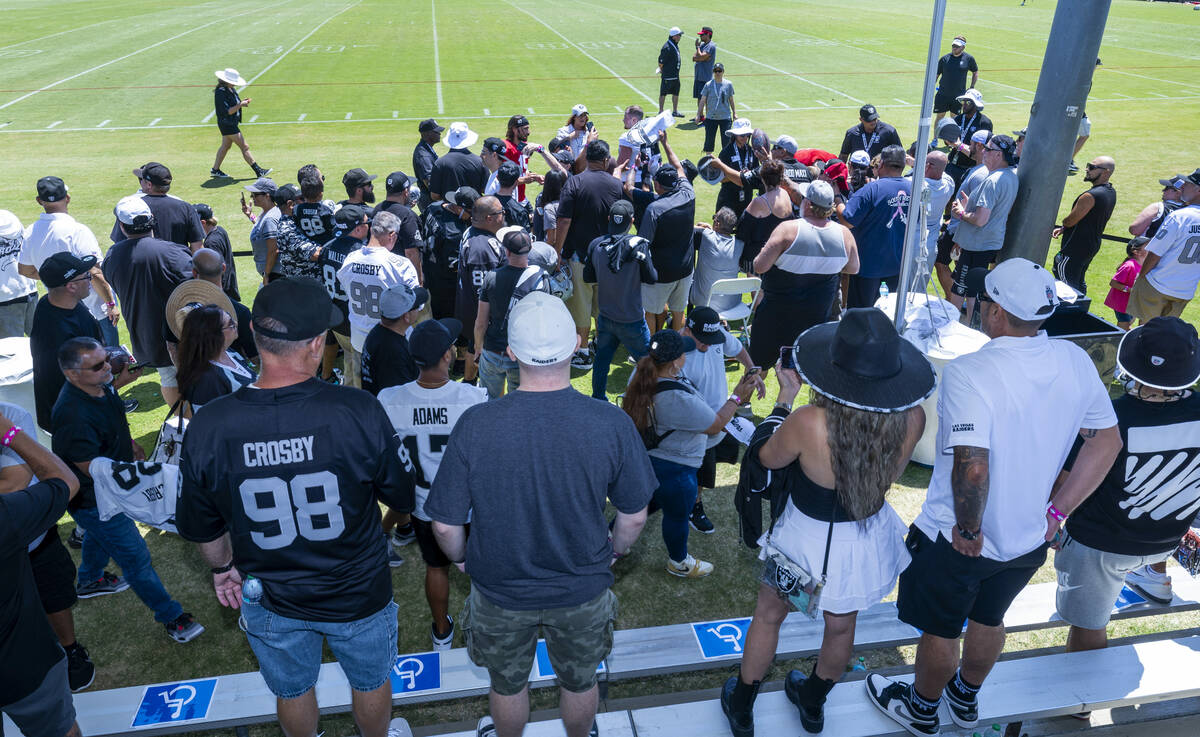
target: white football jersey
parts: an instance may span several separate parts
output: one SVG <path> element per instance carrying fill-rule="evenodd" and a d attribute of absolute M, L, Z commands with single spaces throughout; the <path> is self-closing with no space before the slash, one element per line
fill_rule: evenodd
<path fill-rule="evenodd" d="M 146 462 L 118 462 L 102 456 L 91 460 L 89 472 L 93 480 L 98 515 L 102 521 L 121 513 L 134 520 L 176 534 L 175 513 L 179 490 L 180 471 L 177 465 Z"/>
<path fill-rule="evenodd" d="M 413 515 L 428 522 L 424 506 L 452 429 L 467 408 L 487 401 L 487 392 L 479 387 L 452 381 L 435 389 L 424 388 L 414 382 L 384 389 L 377 395 L 402 443 L 402 453 L 407 453 L 413 467 L 416 486 L 416 501 Z"/>
<path fill-rule="evenodd" d="M 354 349 L 360 351 L 367 335 L 380 319 L 380 299 L 384 291 L 390 287 L 402 282 L 414 288 L 418 287 L 418 278 L 415 268 L 407 258 L 377 246 L 366 246 L 348 255 L 338 273 L 338 280 L 349 297 L 349 321 L 351 329 L 351 342 Z"/>
<path fill-rule="evenodd" d="M 1160 259 L 1157 265 L 1146 274 L 1145 278 L 1158 292 L 1183 301 L 1192 299 L 1200 282 L 1200 204 L 1194 204 L 1177 210 L 1165 218 L 1155 236 L 1146 247 L 1149 252 L 1159 255 Z"/>

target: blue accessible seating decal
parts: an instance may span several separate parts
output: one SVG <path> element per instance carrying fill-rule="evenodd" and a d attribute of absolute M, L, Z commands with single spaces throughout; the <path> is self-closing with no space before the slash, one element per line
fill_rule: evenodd
<path fill-rule="evenodd" d="M 439 689 L 441 687 L 440 652 L 427 652 L 418 654 L 398 655 L 391 671 L 390 678 L 394 695 Z"/>
<path fill-rule="evenodd" d="M 746 618 L 699 623 L 692 623 L 693 631 L 704 659 L 711 659 L 738 655 L 742 654 L 748 629 L 751 619 Z"/>
<path fill-rule="evenodd" d="M 218 679 L 212 678 L 184 682 L 147 686 L 136 714 L 132 723 L 132 727 L 139 727 L 181 722 L 206 718 L 211 704 Z"/>

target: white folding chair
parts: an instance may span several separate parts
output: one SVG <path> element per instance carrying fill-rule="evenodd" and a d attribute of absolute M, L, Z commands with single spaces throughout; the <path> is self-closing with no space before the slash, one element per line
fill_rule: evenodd
<path fill-rule="evenodd" d="M 741 324 L 741 328 L 737 333 L 744 343 L 748 340 L 751 319 L 753 312 L 753 305 L 761 285 L 761 277 L 742 277 L 738 278 L 720 279 L 713 283 L 710 293 L 712 296 L 721 295 L 752 295 L 748 303 L 744 299 L 730 309 L 719 312 L 720 319 L 731 325 L 736 322 Z"/>

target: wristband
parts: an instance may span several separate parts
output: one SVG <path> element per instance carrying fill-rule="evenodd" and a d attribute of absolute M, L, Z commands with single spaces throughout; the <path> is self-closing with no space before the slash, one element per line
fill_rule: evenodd
<path fill-rule="evenodd" d="M 1062 522 L 1068 516 L 1061 511 L 1051 502 L 1047 505 L 1047 513 L 1054 517 L 1057 521 Z"/>
<path fill-rule="evenodd" d="M 117 304 L 115 301 L 105 302 L 105 307 L 111 308 L 116 306 Z"/>
<path fill-rule="evenodd" d="M 0 446 L 9 447 L 11 443 L 22 429 L 20 426 L 12 425 L 0 440 Z"/>
<path fill-rule="evenodd" d="M 233 569 L 234 563 L 231 558 L 230 562 L 223 566 L 219 567 L 214 567 L 210 569 L 211 573 L 215 575 L 226 573 Z"/>
<path fill-rule="evenodd" d="M 735 393 L 731 393 L 727 401 L 732 401 L 736 404 L 740 406 L 742 402 L 741 398 Z"/>
<path fill-rule="evenodd" d="M 981 530 L 977 530 L 973 532 L 966 529 L 960 525 L 956 527 L 960 537 L 967 541 L 973 541 L 979 538 Z"/>

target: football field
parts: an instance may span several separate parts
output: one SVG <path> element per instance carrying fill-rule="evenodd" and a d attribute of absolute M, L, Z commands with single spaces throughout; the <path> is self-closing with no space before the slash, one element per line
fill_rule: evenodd
<path fill-rule="evenodd" d="M 382 177 L 397 169 L 409 173 L 419 120 L 465 121 L 482 136 L 503 137 L 508 117 L 519 112 L 531 119 L 533 142 L 548 143 L 576 103 L 586 104 L 601 135 L 615 149 L 624 107 L 635 104 L 658 111 L 657 55 L 671 25 L 683 28 L 680 111 L 686 115 L 668 137 L 680 156 L 698 160 L 704 131 L 684 122 L 695 114 L 690 57 L 699 27 L 710 25 L 740 112 L 773 137 L 789 133 L 804 147 L 838 150 L 862 103 L 873 103 L 907 143 L 916 138 L 932 3 L 913 0 L 765 0 L 743 5 L 707 0 L 457 0 L 266 0 L 256 5 L 223 1 L 0 0 L 4 21 L 0 28 L 0 208 L 14 211 L 26 226 L 38 217 L 34 183 L 41 175 L 60 175 L 71 189 L 71 211 L 106 243 L 117 199 L 138 189 L 130 170 L 152 159 L 171 167 L 175 196 L 210 204 L 237 250 L 249 250 L 249 222 L 239 213 L 242 187 L 254 178 L 234 147 L 222 166 L 235 180 L 213 180 L 207 176 L 220 138 L 213 117 L 214 70 L 235 67 L 249 83 L 242 129 L 256 157 L 278 183 L 294 182 L 297 168 L 315 162 L 327 176 L 327 198 L 344 199 L 341 174 L 355 166 Z M 1094 129 L 1077 163 L 1105 153 L 1116 159 L 1117 206 L 1106 231 L 1120 235 L 1143 207 L 1160 198 L 1159 178 L 1200 167 L 1194 120 L 1200 119 L 1200 14 L 1187 4 L 1113 0 L 1087 109 Z M 219 609 L 194 546 L 152 531 L 147 537 L 160 574 L 172 593 L 209 631 L 185 647 L 167 640 L 132 593 L 84 602 L 75 610 L 81 639 L 98 663 L 97 689 L 255 669 L 256 664 L 231 612 Z M 692 536 L 696 554 L 718 565 L 713 577 L 693 582 L 666 577 L 657 519 L 651 521 L 629 560 L 617 565 L 623 628 L 746 614 L 753 608 L 755 560 L 735 543 L 736 522 L 726 487 L 709 504 L 718 534 Z M 1044 0 L 950 0 L 941 52 L 961 33 L 980 66 L 980 88 L 997 132 L 1010 133 L 1025 126 L 1056 4 Z M 421 591 L 423 568 L 414 546 L 394 576 L 402 652 L 429 648 L 428 613 Z M 129 418 L 136 438 L 149 450 L 164 413 L 152 376 L 133 388 L 143 407 Z M 1113 320 L 1102 301 L 1125 246 L 1105 241 L 1087 276 L 1097 315 Z M 615 696 L 716 687 L 727 674 L 714 673 L 623 684 Z M 923 498 L 929 472 L 910 470 L 891 500 L 909 521 Z M 461 707 L 427 707 L 396 712 L 425 724 L 475 717 L 483 707 L 478 703 Z M 258 279 L 249 258 L 237 264 L 244 303 L 251 303 Z M 709 221 L 717 190 L 697 179 L 698 219 Z M 1061 645 L 1057 633 L 1011 638 L 1021 647 Z M 1087 186 L 1079 176 L 1068 178 L 1059 217 Z M 912 652 L 894 650 L 872 656 L 872 664 L 899 664 Z M 453 576 L 452 612 L 461 606 L 467 579 Z M 721 484 L 736 483 L 733 467 L 722 466 Z M 773 390 L 756 408 L 761 417 L 774 401 Z M 1128 635 L 1155 623 L 1120 625 Z M 1191 305 L 1184 318 L 1200 321 L 1200 307 Z M 343 720 L 329 734 L 352 734 Z M 1037 581 L 1054 579 L 1046 568 Z"/>

